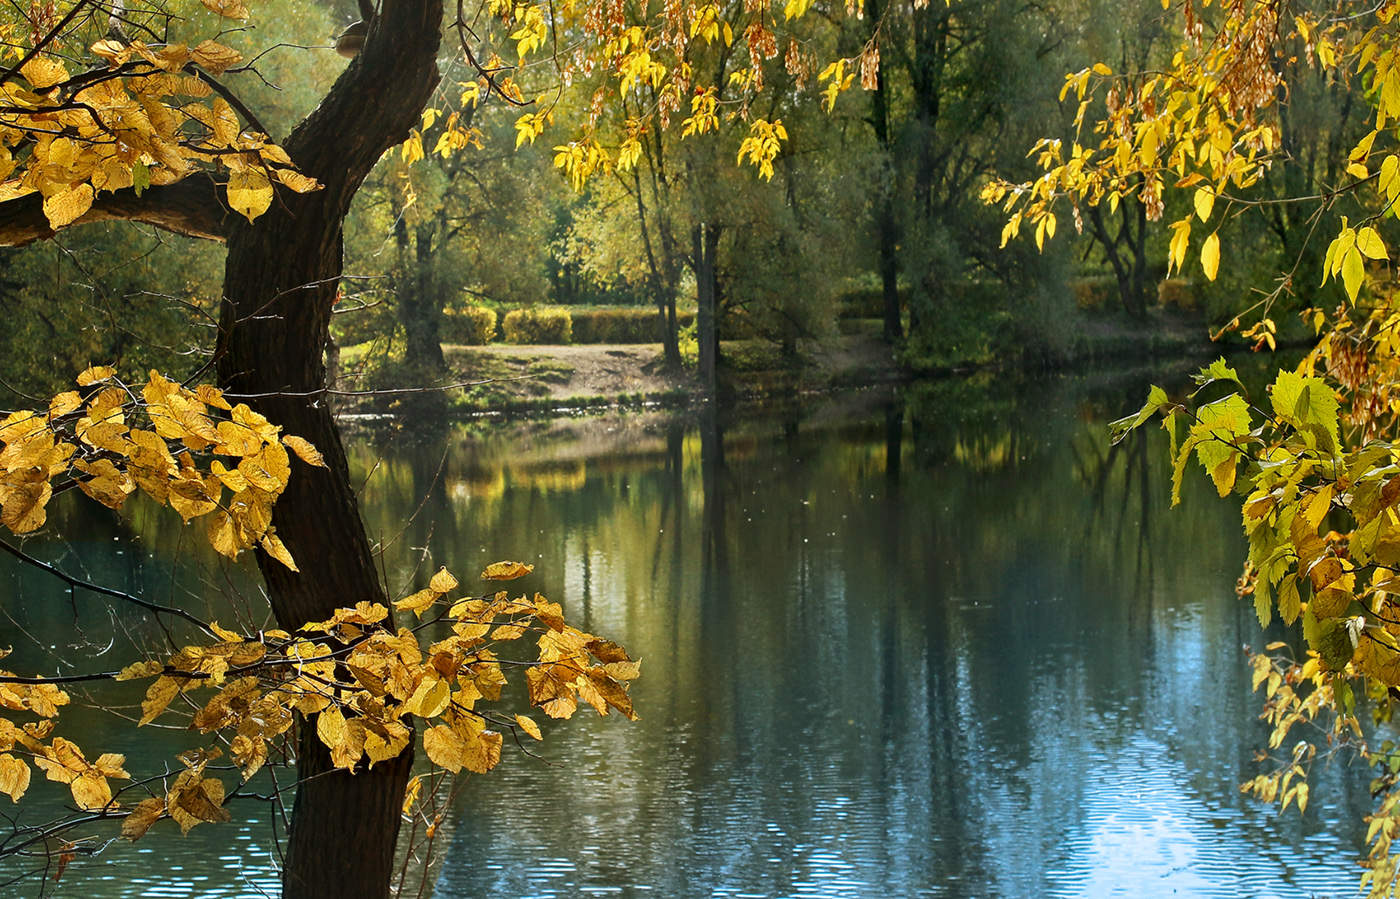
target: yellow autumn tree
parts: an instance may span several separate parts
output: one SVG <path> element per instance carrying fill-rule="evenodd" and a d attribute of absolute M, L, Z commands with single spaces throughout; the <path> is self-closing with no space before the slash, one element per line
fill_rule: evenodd
<path fill-rule="evenodd" d="M 1376 767 L 1376 808 L 1369 821 L 1362 887 L 1373 897 L 1396 895 L 1400 875 L 1392 845 L 1400 833 L 1397 746 L 1362 721 L 1389 722 L 1400 685 L 1400 478 L 1396 476 L 1400 308 L 1387 240 L 1400 191 L 1400 4 L 1385 1 L 1362 9 L 1343 3 L 1287 4 L 1273 0 L 1184 0 L 1174 5 L 1182 40 L 1165 68 L 1151 72 L 1114 72 L 1099 62 L 1067 75 L 1061 97 L 1077 104 L 1071 135 L 1046 138 L 1031 150 L 1043 173 L 1030 183 L 989 182 L 983 197 L 1008 211 L 1003 242 L 1029 232 L 1039 246 L 1065 228 L 1081 228 L 1086 210 L 1134 198 L 1155 221 L 1166 217 L 1171 193 L 1185 195 L 1181 215 L 1169 223 L 1169 271 L 1195 266 L 1211 281 L 1229 264 L 1233 220 L 1265 202 L 1253 189 L 1267 173 L 1296 165 L 1280 141 L 1280 117 L 1290 98 L 1282 73 L 1301 64 L 1356 89 L 1371 106 L 1368 131 L 1344 152 L 1340 180 L 1313 194 L 1282 199 L 1305 210 L 1314 230 L 1305 237 L 1326 246 L 1319 271 L 1288 271 L 1234 322 L 1260 346 L 1274 347 L 1276 302 L 1301 278 L 1339 283 L 1345 300 L 1335 309 L 1304 312 L 1318 339 L 1296 368 L 1280 371 L 1263 396 L 1248 395 L 1235 371 L 1221 359 L 1198 372 L 1192 395 L 1178 399 L 1155 387 L 1141 412 L 1114 424 L 1115 439 L 1159 416 L 1171 435 L 1173 502 L 1193 458 L 1223 496 L 1238 497 L 1250 549 L 1238 592 L 1252 600 L 1262 626 L 1277 616 L 1302 632 L 1308 650 L 1300 659 L 1280 653 L 1282 642 L 1253 657 L 1254 685 L 1265 693 L 1272 764 L 1243 787 L 1265 801 L 1307 808 L 1307 773 L 1316 759 L 1353 748 Z M 1340 208 L 1336 228 L 1318 227 Z"/>

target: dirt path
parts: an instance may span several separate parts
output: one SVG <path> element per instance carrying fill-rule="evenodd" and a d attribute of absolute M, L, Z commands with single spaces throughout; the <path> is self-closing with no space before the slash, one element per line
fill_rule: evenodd
<path fill-rule="evenodd" d="M 691 382 L 687 376 L 667 373 L 661 365 L 661 344 L 617 345 L 515 345 L 494 344 L 480 347 L 444 346 L 451 367 L 467 373 L 480 368 L 492 369 L 496 377 L 526 377 L 520 381 L 522 395 L 560 400 L 578 397 L 614 396 L 661 393 L 687 388 Z"/>

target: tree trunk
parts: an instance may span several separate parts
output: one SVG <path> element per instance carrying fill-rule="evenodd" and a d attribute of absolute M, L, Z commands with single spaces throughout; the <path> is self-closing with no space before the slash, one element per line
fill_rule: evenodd
<path fill-rule="evenodd" d="M 720 228 L 700 224 L 695 227 L 692 234 L 694 254 L 697 297 L 698 372 L 702 389 L 708 396 L 714 396 L 717 388 L 718 343 L 717 324 L 718 295 L 715 262 Z"/>
<path fill-rule="evenodd" d="M 409 253 L 409 230 L 401 218 L 395 230 L 403 251 L 397 300 L 399 322 L 405 333 L 405 359 L 416 371 L 435 376 L 447 369 L 440 342 L 442 303 L 437 293 L 434 246 L 436 229 L 432 223 L 420 224 L 413 232 L 413 253 Z"/>
<path fill-rule="evenodd" d="M 880 194 L 876 201 L 876 225 L 878 249 L 878 267 L 882 288 L 883 339 L 892 345 L 903 338 L 900 302 L 898 291 L 898 228 L 894 205 L 895 179 L 893 136 L 890 129 L 888 96 L 884 71 L 880 69 L 877 73 L 876 89 L 872 92 L 872 125 L 879 145 L 885 156 L 886 176 L 878 187 Z M 868 0 L 872 29 L 882 21 L 881 0 Z"/>
<path fill-rule="evenodd" d="M 283 145 L 301 171 L 323 183 L 324 189 L 300 196 L 286 192 L 253 224 L 241 222 L 230 229 L 217 355 L 219 379 L 230 394 L 239 395 L 285 431 L 311 440 L 326 458 L 326 469 L 296 464 L 286 490 L 274 509 L 273 525 L 301 568 L 299 575 L 257 552 L 277 623 L 290 630 L 362 600 L 385 602 L 350 480 L 344 450 L 322 390 L 325 377 L 322 355 L 342 266 L 342 224 L 353 195 L 383 152 L 408 134 L 437 81 L 436 57 L 442 14 L 440 0 L 385 0 L 362 51 L 319 106 Z M 327 751 L 304 724 L 298 763 L 298 787 L 283 879 L 285 897 L 387 897 L 403 796 L 412 763 L 411 747 L 395 760 L 351 773 L 332 769 Z"/>

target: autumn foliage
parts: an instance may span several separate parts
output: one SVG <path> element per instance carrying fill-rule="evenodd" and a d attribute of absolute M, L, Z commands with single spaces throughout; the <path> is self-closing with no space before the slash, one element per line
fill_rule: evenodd
<path fill-rule="evenodd" d="M 1203 276 L 1214 281 L 1222 267 L 1232 220 L 1264 202 L 1252 189 L 1271 171 L 1300 164 L 1282 149 L 1280 115 L 1290 87 L 1280 73 L 1300 65 L 1361 86 L 1370 105 L 1369 129 L 1345 154 L 1343 181 L 1321 196 L 1293 196 L 1279 201 L 1314 208 L 1313 224 L 1330 221 L 1319 271 L 1286 272 L 1255 306 L 1244 332 L 1259 347 L 1274 348 L 1277 327 L 1269 313 L 1299 277 L 1339 284 L 1344 301 L 1335 311 L 1305 310 L 1318 341 L 1295 368 L 1279 372 L 1262 394 L 1250 392 L 1223 358 L 1195 374 L 1196 391 L 1180 398 L 1154 387 L 1144 408 L 1113 425 L 1115 439 L 1157 418 L 1171 435 L 1173 504 L 1193 459 L 1223 496 L 1237 496 L 1250 553 L 1236 592 L 1252 601 L 1261 627 L 1277 618 L 1300 630 L 1307 649 L 1298 659 L 1279 641 L 1253 657 L 1253 685 L 1265 693 L 1269 764 L 1242 788 L 1265 801 L 1306 810 L 1309 799 L 1307 774 L 1314 761 L 1350 749 L 1375 766 L 1377 807 L 1369 822 L 1363 887 L 1374 897 L 1394 895 L 1400 886 L 1400 863 L 1391 851 L 1400 832 L 1400 748 L 1362 724 L 1390 721 L 1400 688 L 1400 450 L 1395 446 L 1400 316 L 1386 235 L 1400 195 L 1400 148 L 1394 125 L 1400 118 L 1400 4 L 1384 2 L 1362 13 L 1342 4 L 1295 11 L 1273 0 L 1215 3 L 1181 3 L 1182 40 L 1163 71 L 1119 74 L 1099 63 L 1067 76 L 1061 96 L 1078 100 L 1072 138 L 1047 138 L 1031 150 L 1043 173 L 1032 182 L 990 182 L 983 195 L 1009 212 L 1003 242 L 1030 228 L 1040 246 L 1067 220 L 1078 229 L 1088 208 L 1134 199 L 1156 220 L 1175 206 L 1182 216 L 1170 223 L 1168 271 L 1185 268 L 1194 246 Z M 1344 197 L 1353 213 L 1329 219 L 1325 213 Z M 1188 202 L 1167 203 L 1174 190 Z"/>
<path fill-rule="evenodd" d="M 0 790 L 17 803 L 30 788 L 35 771 L 68 787 L 77 808 L 122 820 L 122 835 L 135 841 L 163 817 L 182 828 L 229 819 L 225 801 L 239 790 L 209 773 L 209 763 L 227 754 L 246 782 L 268 762 L 270 748 L 302 720 L 329 749 L 334 765 L 352 772 L 399 756 L 421 729 L 424 753 L 440 771 L 486 774 L 500 762 L 507 735 L 543 740 L 541 725 L 528 715 L 497 710 L 509 671 L 523 667 L 527 700 L 548 718 L 567 719 L 582 705 L 636 719 L 627 687 L 640 668 L 619 645 L 567 625 L 560 606 L 540 596 L 466 595 L 457 578 L 442 568 L 423 589 L 393 603 L 394 610 L 415 616 L 412 626 L 396 625 L 391 608 L 366 600 L 291 632 L 275 629 L 246 634 L 182 613 L 206 638 L 172 653 L 138 660 L 117 671 L 82 676 L 144 685 L 139 726 L 180 717 L 207 740 L 179 756 L 183 767 L 173 779 L 112 787 L 131 778 L 123 755 L 86 750 L 59 733 L 62 710 L 72 699 L 59 682 L 0 670 Z M 55 396 L 46 411 L 13 412 L 0 425 L 4 525 L 19 534 L 41 527 L 53 492 L 73 486 L 109 508 L 119 508 L 137 491 L 190 521 L 202 517 L 210 545 L 230 558 L 255 545 L 292 570 L 296 564 L 270 525 L 270 511 L 293 474 L 291 456 L 310 466 L 325 465 L 316 449 L 209 386 L 189 389 L 153 373 L 139 394 L 106 367 L 94 367 L 77 378 L 80 389 Z M 533 565 L 498 561 L 480 572 L 482 581 L 510 581 L 531 574 Z M 533 643 L 525 658 L 511 648 Z"/>

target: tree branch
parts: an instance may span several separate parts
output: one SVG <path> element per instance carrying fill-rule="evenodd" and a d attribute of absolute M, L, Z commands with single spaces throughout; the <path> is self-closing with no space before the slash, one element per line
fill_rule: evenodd
<path fill-rule="evenodd" d="M 132 188 L 99 195 L 88 212 L 73 224 L 120 220 L 142 222 L 182 235 L 224 242 L 232 213 L 227 209 L 216 182 L 208 174 L 197 174 L 173 184 L 147 188 L 138 196 Z M 53 237 L 54 232 L 43 212 L 41 195 L 35 193 L 0 204 L 0 246 L 18 246 Z"/>
<path fill-rule="evenodd" d="M 147 610 L 155 614 L 166 614 L 180 618 L 198 627 L 207 634 L 217 635 L 209 625 L 185 610 L 153 603 L 130 594 L 72 576 L 53 565 L 31 555 L 4 540 L 0 540 L 0 550 L 14 557 L 24 563 L 45 572 L 73 588 L 81 589 L 123 601 Z"/>

